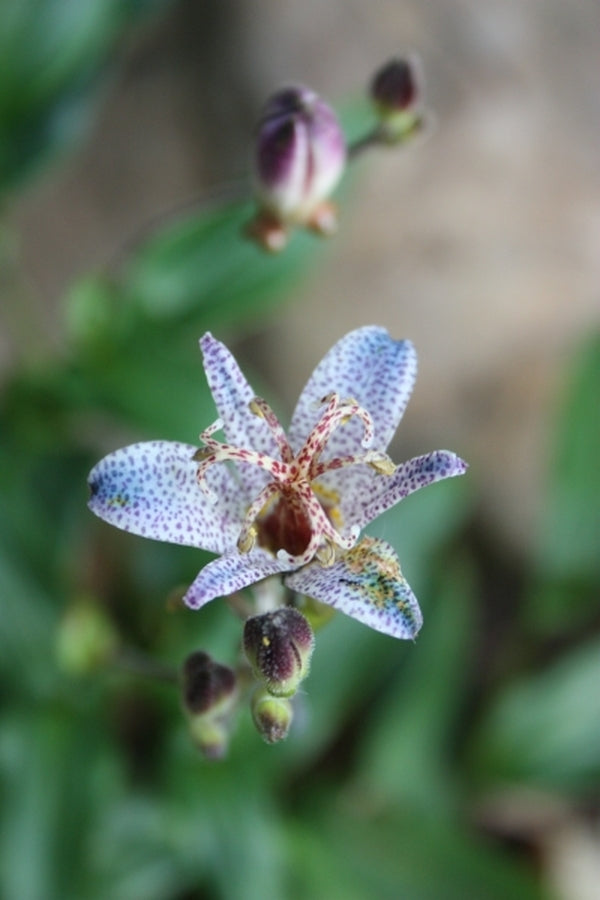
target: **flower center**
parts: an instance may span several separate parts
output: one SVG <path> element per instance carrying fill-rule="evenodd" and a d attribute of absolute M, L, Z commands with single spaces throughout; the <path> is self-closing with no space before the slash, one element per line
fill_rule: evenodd
<path fill-rule="evenodd" d="M 219 419 L 199 436 L 205 445 L 195 453 L 194 458 L 198 463 L 197 479 L 204 492 L 211 495 L 205 479 L 207 468 L 218 462 L 233 461 L 256 465 L 269 474 L 270 479 L 247 509 L 238 540 L 238 549 L 243 553 L 249 552 L 257 544 L 295 567 L 303 566 L 315 557 L 325 566 L 335 563 L 337 549 L 350 550 L 358 540 L 359 528 L 352 528 L 343 536 L 334 526 L 341 518 L 337 508 L 338 496 L 315 481 L 326 472 L 357 464 L 367 464 L 381 474 L 391 474 L 396 468 L 386 453 L 369 449 L 373 440 L 373 424 L 370 415 L 353 399 L 340 400 L 337 394 L 333 393 L 323 398 L 324 412 L 309 434 L 299 451 L 295 455 L 279 420 L 264 400 L 255 397 L 250 404 L 250 411 L 265 420 L 274 438 L 280 455 L 279 459 L 251 449 L 241 448 L 216 440 L 213 435 L 224 426 Z M 364 425 L 362 444 L 365 453 L 336 457 L 322 462 L 321 456 L 334 430 L 356 416 Z"/>

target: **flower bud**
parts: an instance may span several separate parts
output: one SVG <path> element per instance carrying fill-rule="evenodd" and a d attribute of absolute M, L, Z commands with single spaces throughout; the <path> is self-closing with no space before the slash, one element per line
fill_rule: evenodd
<path fill-rule="evenodd" d="M 258 125 L 254 169 L 255 192 L 260 210 L 249 231 L 266 249 L 277 250 L 285 246 L 288 226 L 299 225 L 310 227 L 321 233 L 332 233 L 337 225 L 334 209 L 327 201 L 342 175 L 346 159 L 345 139 L 335 112 L 316 94 L 304 86 L 290 86 L 275 93 L 267 102 Z"/>
<path fill-rule="evenodd" d="M 421 94 L 421 80 L 420 64 L 417 57 L 412 56 L 408 58 L 398 58 L 390 61 L 377 71 L 371 83 L 370 92 L 379 120 L 383 139 L 390 143 L 401 141 L 416 131 L 422 123 L 422 116 L 420 108 Z"/>
<path fill-rule="evenodd" d="M 266 743 L 273 744 L 285 739 L 289 732 L 293 717 L 292 705 L 288 699 L 273 696 L 264 689 L 260 689 L 253 695 L 251 710 L 254 724 Z"/>
<path fill-rule="evenodd" d="M 210 711 L 218 713 L 229 708 L 236 691 L 236 679 L 235 672 L 230 668 L 215 662 L 206 652 L 198 651 L 189 655 L 182 666 L 182 691 L 184 704 L 187 711 L 194 715 L 205 713 Z"/>
<path fill-rule="evenodd" d="M 188 715 L 190 731 L 195 742 L 208 758 L 220 758 L 225 754 L 228 744 L 231 714 L 237 699 L 236 677 L 233 670 L 212 660 L 209 655 L 200 650 L 189 655 L 182 666 L 182 695 L 184 707 Z"/>
<path fill-rule="evenodd" d="M 244 629 L 244 649 L 256 678 L 263 681 L 270 694 L 280 697 L 292 696 L 308 673 L 314 642 L 313 632 L 308 622 L 298 610 L 290 607 L 283 607 L 272 612 L 250 618 L 246 621 Z"/>
<path fill-rule="evenodd" d="M 56 642 L 56 651 L 59 665 L 66 671 L 75 675 L 84 675 L 96 670 L 110 661 L 118 646 L 118 636 L 112 624 L 101 606 L 91 600 L 83 599 L 67 610 L 58 628 Z"/>

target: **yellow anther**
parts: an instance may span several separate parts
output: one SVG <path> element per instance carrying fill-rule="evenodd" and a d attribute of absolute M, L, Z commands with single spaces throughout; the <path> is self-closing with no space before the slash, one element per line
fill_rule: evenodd
<path fill-rule="evenodd" d="M 244 554 L 250 552 L 253 548 L 256 542 L 257 532 L 256 528 L 252 527 L 241 533 L 237 543 L 237 547 L 240 553 Z"/>
<path fill-rule="evenodd" d="M 256 397 L 249 402 L 249 408 L 250 412 L 259 417 L 259 418 L 265 419 L 265 414 L 263 409 L 259 403 L 257 402 Z"/>
<path fill-rule="evenodd" d="M 208 447 L 202 447 L 197 449 L 192 458 L 195 461 L 201 462 L 205 460 L 213 454 L 214 450 Z"/>
<path fill-rule="evenodd" d="M 329 541 L 325 541 L 318 549 L 316 552 L 316 556 L 323 567 L 330 567 L 335 563 L 336 555 L 335 546 Z"/>
<path fill-rule="evenodd" d="M 396 466 L 389 457 L 381 457 L 383 458 L 370 460 L 369 464 L 378 474 L 387 475 L 393 474 L 396 470 Z"/>

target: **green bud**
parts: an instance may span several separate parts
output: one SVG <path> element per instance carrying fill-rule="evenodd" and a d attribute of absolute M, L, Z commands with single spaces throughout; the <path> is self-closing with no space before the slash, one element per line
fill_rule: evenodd
<path fill-rule="evenodd" d="M 308 674 L 314 643 L 314 635 L 308 622 L 298 610 L 290 607 L 283 607 L 272 612 L 250 618 L 245 622 L 243 643 L 246 655 L 256 678 L 264 683 L 270 694 L 280 697 L 287 697 L 293 695 L 301 682 Z"/>
<path fill-rule="evenodd" d="M 226 755 L 229 746 L 230 728 L 229 722 L 218 719 L 214 719 L 210 716 L 194 716 L 189 719 L 188 725 L 190 734 L 194 743 L 207 759 L 223 759 Z"/>
<path fill-rule="evenodd" d="M 94 671 L 106 664 L 116 651 L 118 643 L 117 633 L 101 606 L 91 600 L 86 599 L 78 602 L 67 610 L 58 628 L 56 646 L 58 663 L 63 670 L 75 675 L 83 675 Z"/>
<path fill-rule="evenodd" d="M 291 702 L 284 698 L 272 696 L 267 690 L 261 688 L 253 695 L 251 710 L 254 723 L 258 731 L 262 736 L 266 743 L 272 744 L 280 742 L 287 737 L 293 718 L 293 712 Z"/>

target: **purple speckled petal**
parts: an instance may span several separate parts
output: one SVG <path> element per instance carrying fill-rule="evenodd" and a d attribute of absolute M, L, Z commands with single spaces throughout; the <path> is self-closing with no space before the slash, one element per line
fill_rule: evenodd
<path fill-rule="evenodd" d="M 88 478 L 90 493 L 89 508 L 107 522 L 128 532 L 162 541 L 193 546 L 217 553 L 226 552 L 235 546 L 241 527 L 244 513 L 238 484 L 225 465 L 214 465 L 207 474 L 207 484 L 218 500 L 214 504 L 199 487 L 196 476 L 198 464 L 192 458 L 197 448 L 186 444 L 163 441 L 151 441 L 131 445 L 106 456 L 92 470 Z"/>
<path fill-rule="evenodd" d="M 227 441 L 237 447 L 255 450 L 279 458 L 279 452 L 274 436 L 264 420 L 250 412 L 249 405 L 256 395 L 240 369 L 235 359 L 226 346 L 214 338 L 210 333 L 206 333 L 200 341 L 206 376 L 219 416 L 223 421 Z M 266 483 L 265 473 L 255 466 L 240 466 L 241 478 L 241 487 L 244 491 L 246 501 L 250 502 L 260 491 Z"/>
<path fill-rule="evenodd" d="M 257 185 L 258 194 L 266 205 L 284 218 L 293 214 L 302 204 L 305 191 L 310 160 L 307 128 L 296 114 L 286 113 L 265 118 L 261 124 L 258 136 L 256 165 Z M 298 104 L 297 98 L 291 98 L 292 103 Z"/>
<path fill-rule="evenodd" d="M 242 554 L 236 551 L 212 561 L 201 570 L 183 598 L 185 604 L 191 608 L 198 609 L 217 597 L 227 596 L 269 576 L 289 571 L 289 564 L 258 550 L 248 554 Z"/>
<path fill-rule="evenodd" d="M 444 450 L 438 450 L 412 459 L 398 466 L 392 476 L 380 475 L 371 479 L 370 485 L 371 497 L 359 496 L 348 483 L 343 493 L 343 504 L 341 508 L 345 523 L 363 528 L 385 511 L 415 491 L 429 484 L 448 478 L 464 474 L 469 466 L 454 453 Z M 349 479 L 353 478 L 353 470 L 348 470 Z M 361 488 L 365 489 L 363 481 Z"/>
<path fill-rule="evenodd" d="M 317 367 L 303 390 L 293 415 L 289 434 L 292 447 L 296 452 L 324 410 L 319 401 L 331 392 L 337 392 L 342 399 L 352 397 L 371 414 L 374 425 L 373 449 L 385 450 L 399 424 L 412 390 L 416 376 L 416 352 L 410 341 L 394 341 L 383 327 L 367 326 L 351 332 L 334 345 Z M 354 418 L 337 429 L 328 442 L 324 459 L 362 452 L 363 425 Z"/>
<path fill-rule="evenodd" d="M 286 585 L 296 591 L 308 595 L 341 611 L 373 629 L 397 638 L 410 639 L 415 637 L 422 625 L 422 615 L 416 599 L 402 574 L 396 553 L 388 543 L 379 539 L 365 537 L 330 568 L 324 568 L 316 561 L 285 578 Z"/>

